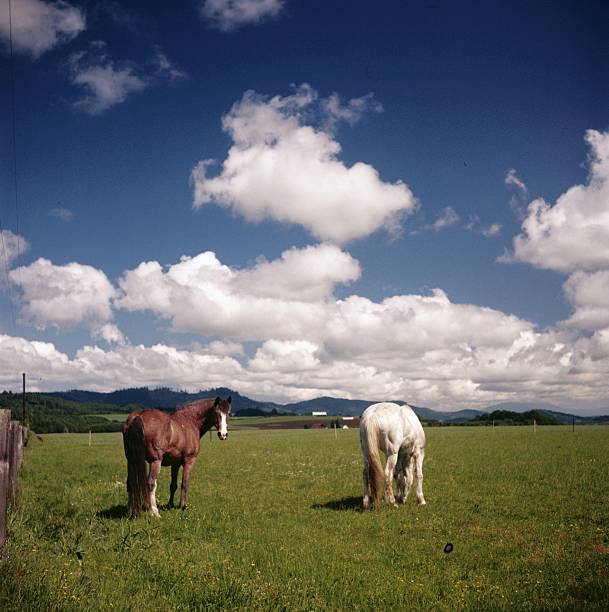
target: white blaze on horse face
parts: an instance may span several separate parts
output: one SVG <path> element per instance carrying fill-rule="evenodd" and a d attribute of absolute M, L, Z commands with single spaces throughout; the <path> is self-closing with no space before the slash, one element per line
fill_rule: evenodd
<path fill-rule="evenodd" d="M 227 422 L 227 416 L 225 412 L 220 412 L 219 417 L 220 415 L 220 421 L 218 431 L 218 437 L 222 440 L 226 440 L 228 435 Z"/>

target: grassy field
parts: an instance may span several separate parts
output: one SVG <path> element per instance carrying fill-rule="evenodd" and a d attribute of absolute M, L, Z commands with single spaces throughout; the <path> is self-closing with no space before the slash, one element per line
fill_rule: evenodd
<path fill-rule="evenodd" d="M 607 610 L 609 589 L 609 427 L 578 427 L 573 434 L 569 427 L 509 428 L 429 428 L 425 480 L 426 507 L 417 507 L 412 496 L 403 508 L 384 507 L 372 513 L 361 512 L 361 462 L 357 430 L 331 430 L 234 431 L 226 442 L 206 438 L 192 477 L 188 511 L 163 510 L 159 521 L 144 516 L 132 522 L 126 519 L 125 463 L 119 434 L 94 434 L 91 448 L 86 434 L 49 435 L 31 442 L 21 476 L 21 504 L 10 516 L 10 534 L 0 572 L 0 610 L 442 610 Z M 168 475 L 164 469 L 158 491 L 161 504 L 168 498 Z M 450 541 L 453 552 L 443 552 Z"/>

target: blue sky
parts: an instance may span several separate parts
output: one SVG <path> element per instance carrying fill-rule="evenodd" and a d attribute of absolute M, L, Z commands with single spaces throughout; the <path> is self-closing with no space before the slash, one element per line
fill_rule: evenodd
<path fill-rule="evenodd" d="M 400 399 L 442 410 L 484 406 L 500 401 L 547 401 L 581 413 L 609 408 L 609 146 L 607 9 L 603 3 L 329 2 L 286 0 L 190 0 L 177 7 L 159 2 L 11 2 L 0 0 L 1 151 L 0 156 L 0 387 L 17 390 L 24 370 L 33 390 L 104 389 L 141 385 L 197 389 L 226 385 L 253 397 L 289 401 L 325 395 L 372 399 Z"/>

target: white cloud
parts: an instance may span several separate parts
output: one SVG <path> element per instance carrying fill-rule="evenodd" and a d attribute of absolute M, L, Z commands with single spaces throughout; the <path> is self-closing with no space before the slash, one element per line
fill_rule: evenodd
<path fill-rule="evenodd" d="M 365 359 L 366 365 L 381 364 L 386 358 L 395 364 L 405 361 L 415 360 L 438 351 L 451 350 L 456 355 L 472 350 L 491 349 L 510 346 L 522 333 L 532 330 L 532 324 L 496 310 L 465 304 L 453 304 L 442 290 L 436 288 L 430 296 L 412 295 L 399 295 L 377 302 L 356 295 L 337 302 L 336 309 L 328 319 L 323 338 L 326 352 L 334 357 Z"/>
<path fill-rule="evenodd" d="M 14 269 L 9 274 L 11 281 L 20 287 L 23 293 L 22 300 L 21 317 L 23 321 L 43 329 L 49 326 L 60 328 L 72 328 L 82 326 L 96 330 L 112 318 L 111 301 L 115 294 L 115 289 L 104 273 L 90 266 L 74 263 L 58 266 L 46 259 L 40 258 L 32 264 Z"/>
<path fill-rule="evenodd" d="M 334 93 L 327 98 L 321 101 L 322 108 L 326 115 L 324 123 L 324 129 L 331 132 L 339 121 L 346 121 L 349 125 L 353 125 L 359 121 L 364 115 L 370 112 L 374 112 L 378 113 L 383 112 L 383 108 L 381 104 L 375 100 L 374 95 L 370 93 L 360 97 L 349 100 L 346 105 L 343 105 L 338 94 Z"/>
<path fill-rule="evenodd" d="M 354 239 L 366 236 L 383 227 L 395 231 L 398 219 L 412 212 L 416 206 L 416 200 L 408 187 L 401 181 L 386 183 L 381 180 L 376 169 L 360 161 L 349 167 L 337 159 L 341 146 L 329 133 L 303 123 L 305 117 L 314 114 L 315 109 L 324 107 L 323 101 L 316 107 L 317 93 L 307 85 L 302 85 L 290 96 L 267 99 L 249 90 L 223 119 L 223 126 L 234 142 L 218 176 L 212 178 L 207 176 L 211 160 L 199 162 L 191 174 L 195 208 L 213 202 L 229 208 L 254 222 L 269 218 L 285 223 L 302 225 L 318 238 L 342 244 Z M 369 100 L 361 106 L 370 106 Z M 355 110 L 349 116 L 355 118 Z M 329 116 L 326 108 L 326 122 Z"/>
<path fill-rule="evenodd" d="M 229 356 L 233 355 L 238 356 L 242 356 L 246 354 L 242 344 L 235 342 L 220 340 L 214 340 L 205 347 L 206 352 L 212 355 L 223 356 Z"/>
<path fill-rule="evenodd" d="M 281 400 L 303 399 L 321 395 L 367 398 L 405 398 L 415 403 L 445 408 L 472 407 L 501 400 L 541 398 L 558 403 L 572 397 L 589 403 L 601 397 L 603 366 L 578 347 L 581 342 L 567 330 L 537 333 L 532 323 L 490 308 L 454 303 L 438 288 L 429 295 L 397 295 L 378 302 L 355 295 L 340 300 L 333 296 L 334 284 L 347 282 L 360 274 L 359 265 L 336 247 L 321 245 L 307 249 L 286 251 L 280 259 L 271 262 L 261 261 L 248 270 L 236 270 L 222 264 L 212 252 L 185 259 L 165 270 L 155 262 L 146 263 L 123 275 L 118 305 L 131 311 L 148 310 L 172 321 L 173 330 L 223 336 L 228 344 L 239 338 L 261 343 L 253 355 L 231 379 L 230 385 L 244 393 Z M 295 286 L 285 282 L 299 274 L 298 270 L 307 270 L 310 275 L 318 274 L 324 290 L 306 291 L 316 283 L 312 276 L 303 276 L 303 296 L 299 299 Z M 245 357 L 243 352 L 212 343 L 201 350 L 210 355 L 231 353 Z M 609 345 L 598 337 L 592 345 L 597 356 Z M 601 362 L 609 364 L 609 349 Z"/>
<path fill-rule="evenodd" d="M 278 373 L 287 373 L 295 377 L 300 375 L 304 372 L 319 369 L 320 361 L 316 354 L 319 350 L 318 346 L 311 342 L 304 340 L 286 341 L 268 340 L 258 349 L 254 357 L 250 360 L 249 367 L 253 372 Z"/>
<path fill-rule="evenodd" d="M 0 335 L 0 384 L 5 388 L 17 387 L 17 373 L 28 370 L 40 390 L 71 387 L 78 381 L 78 387 L 108 391 L 130 385 L 170 386 L 195 390 L 225 385 L 247 395 L 279 401 L 292 401 L 324 395 L 365 399 L 400 399 L 440 409 L 479 407 L 501 400 L 546 400 L 577 410 L 606 402 L 606 374 L 609 363 L 609 330 L 601 330 L 589 338 L 576 338 L 564 332 L 535 333 L 525 322 L 509 321 L 497 338 L 492 339 L 492 329 L 478 341 L 475 326 L 459 330 L 466 314 L 474 313 L 480 322 L 501 321 L 502 313 L 490 312 L 476 313 L 477 308 L 447 303 L 443 307 L 446 311 L 438 327 L 440 338 L 411 347 L 407 344 L 388 346 L 384 352 L 377 350 L 382 344 L 381 338 L 375 338 L 375 352 L 367 352 L 365 341 L 352 355 L 330 356 L 321 343 L 305 340 L 266 340 L 258 349 L 253 357 L 243 365 L 231 357 L 215 354 L 206 347 L 188 351 L 161 344 L 150 346 L 117 345 L 107 351 L 95 346 L 86 346 L 71 357 L 57 350 L 53 344 Z M 412 329 L 417 321 L 435 315 L 434 310 L 425 313 L 425 302 L 421 300 Z M 394 329 L 377 331 L 388 339 Z M 470 341 L 461 343 L 453 341 L 460 335 Z M 427 334 L 434 326 L 425 322 Z M 366 339 L 373 337 L 369 329 Z"/>
<path fill-rule="evenodd" d="M 223 31 L 232 31 L 249 24 L 256 24 L 268 18 L 276 17 L 283 10 L 284 0 L 204 0 L 201 5 L 200 10 L 201 15 L 213 26 Z"/>
<path fill-rule="evenodd" d="M 359 265 L 351 256 L 332 245 L 319 245 L 302 249 L 291 249 L 283 253 L 280 259 L 270 262 L 263 260 L 250 269 L 236 270 L 222 264 L 212 252 L 201 253 L 195 257 L 183 257 L 180 262 L 164 270 L 158 262 L 146 262 L 125 273 L 119 282 L 121 293 L 116 302 L 118 307 L 131 311 L 149 310 L 160 316 L 171 320 L 174 331 L 202 333 L 208 335 L 218 335 L 240 340 L 264 340 L 270 338 L 299 338 L 319 326 L 335 285 L 347 283 L 358 278 L 360 273 Z"/>
<path fill-rule="evenodd" d="M 293 248 L 282 253 L 281 258 L 270 262 L 262 259 L 252 269 L 240 271 L 235 281 L 235 287 L 239 293 L 261 297 L 311 302 L 324 299 L 331 296 L 336 284 L 347 284 L 358 279 L 361 274 L 359 263 L 349 254 L 330 244 L 322 244 L 301 249 Z"/>
<path fill-rule="evenodd" d="M 159 47 L 155 47 L 152 57 L 143 66 L 127 61 L 114 61 L 107 52 L 105 42 L 100 40 L 92 42 L 88 50 L 72 54 L 68 59 L 67 66 L 72 83 L 82 89 L 82 95 L 74 103 L 74 107 L 90 115 L 99 115 L 110 108 L 126 101 L 129 96 L 159 83 L 172 83 L 186 78 L 186 74 L 178 68 Z"/>
<path fill-rule="evenodd" d="M 483 225 L 480 219 L 477 215 L 471 215 L 467 224 L 465 225 L 465 229 L 474 233 L 479 234 L 485 237 L 494 237 L 500 234 L 503 226 L 499 223 L 493 223 L 487 226 Z"/>
<path fill-rule="evenodd" d="M 575 308 L 574 312 L 564 324 L 580 328 L 595 330 L 609 328 L 609 270 L 602 270 L 592 273 L 588 273 L 580 271 L 576 272 L 569 277 L 564 286 L 565 293 L 570 302 Z"/>
<path fill-rule="evenodd" d="M 109 344 L 114 344 L 123 345 L 127 344 L 127 340 L 119 328 L 114 323 L 105 323 L 93 328 L 91 334 L 92 338 L 104 340 Z"/>
<path fill-rule="evenodd" d="M 186 78 L 186 73 L 176 67 L 175 65 L 160 48 L 156 48 L 154 55 L 151 61 L 155 73 L 158 77 L 171 82 Z"/>
<path fill-rule="evenodd" d="M 441 210 L 439 215 L 435 222 L 431 225 L 431 229 L 435 231 L 439 231 L 455 224 L 459 221 L 460 218 L 457 212 L 451 207 L 447 206 Z"/>
<path fill-rule="evenodd" d="M 91 47 L 89 52 L 82 52 L 72 55 L 68 61 L 72 82 L 84 90 L 84 95 L 75 102 L 74 106 L 86 113 L 93 115 L 97 115 L 114 106 L 125 101 L 129 95 L 145 89 L 148 85 L 148 81 L 138 68 L 126 62 L 118 63 L 112 61 L 104 51 L 105 43 L 97 41 Z"/>
<path fill-rule="evenodd" d="M 514 252 L 501 258 L 503 262 L 517 261 L 529 263 L 537 267 L 563 272 L 582 270 L 592 271 L 609 267 L 609 132 L 603 133 L 590 129 L 586 134 L 586 139 L 591 149 L 591 167 L 587 184 L 572 187 L 559 197 L 553 207 L 540 197 L 529 204 L 527 216 L 522 225 L 522 231 L 513 241 Z"/>
<path fill-rule="evenodd" d="M 128 345 L 116 346 L 110 350 L 104 350 L 96 346 L 85 346 L 72 358 L 56 349 L 52 343 L 30 341 L 0 334 L 0 386 L 7 389 L 14 385 L 16 374 L 25 371 L 31 375 L 30 384 L 31 390 L 59 389 L 72 388 L 76 383 L 79 388 L 109 391 L 139 384 L 152 387 L 173 386 L 193 391 L 227 384 L 234 379 L 238 381 L 242 368 L 238 362 L 228 357 L 219 357 L 195 351 L 183 351 L 161 344 L 149 347 Z"/>
<path fill-rule="evenodd" d="M 416 404 L 445 409 L 482 406 L 500 400 L 547 400 L 571 409 L 581 406 L 601 405 L 606 397 L 606 373 L 609 367 L 609 332 L 606 297 L 609 280 L 605 275 L 573 275 L 566 290 L 578 310 L 578 319 L 551 331 L 538 332 L 532 323 L 497 310 L 452 302 L 440 288 L 427 295 L 395 295 L 378 302 L 355 294 L 339 300 L 334 294 L 335 286 L 356 280 L 361 272 L 358 262 L 334 245 L 321 245 L 287 251 L 274 261 L 261 260 L 247 269 L 235 269 L 221 263 L 214 253 L 206 252 L 166 268 L 149 261 L 124 274 L 117 293 L 102 272 L 76 263 L 58 267 L 43 259 L 11 272 L 11 279 L 22 287 L 24 298 L 23 317 L 40 326 L 83 327 L 113 348 L 85 347 L 71 357 L 58 351 L 53 345 L 0 335 L 0 384 L 7 384 L 15 371 L 31 371 L 46 389 L 74 386 L 107 390 L 130 385 L 171 386 L 194 389 L 225 385 L 254 397 L 288 401 L 324 395 L 373 399 L 404 399 Z M 193 332 L 215 339 L 187 351 L 163 344 L 132 347 L 112 321 L 112 306 L 132 311 L 151 311 L 163 320 L 170 320 L 174 331 Z M 578 337 L 578 325 L 593 330 L 591 337 Z M 253 343 L 246 351 L 240 341 L 245 338 Z M 302 295 L 297 292 L 297 278 L 302 277 Z M 579 312 L 580 303 L 589 310 Z"/>
<path fill-rule="evenodd" d="M 480 232 L 483 236 L 487 237 L 491 237 L 498 236 L 501 232 L 502 228 L 502 224 L 498 223 L 493 223 L 486 227 L 481 227 Z"/>
<path fill-rule="evenodd" d="M 24 254 L 29 248 L 29 244 L 22 236 L 15 234 L 9 230 L 0 230 L 0 283 L 4 283 L 6 273 L 10 268 L 15 259 Z"/>
<path fill-rule="evenodd" d="M 35 59 L 55 47 L 71 40 L 86 28 L 85 14 L 79 9 L 66 2 L 61 1 L 51 2 L 43 2 L 39 0 L 18 0 L 11 3 L 13 48 L 14 52 L 27 55 Z M 5 50 L 9 49 L 9 40 L 10 29 L 8 0 L 3 0 L 0 12 L 0 36 Z"/>
<path fill-rule="evenodd" d="M 506 185 L 515 187 L 517 191 L 524 195 L 528 195 L 528 190 L 525 184 L 517 175 L 515 169 L 511 169 L 506 173 L 505 182 Z"/>

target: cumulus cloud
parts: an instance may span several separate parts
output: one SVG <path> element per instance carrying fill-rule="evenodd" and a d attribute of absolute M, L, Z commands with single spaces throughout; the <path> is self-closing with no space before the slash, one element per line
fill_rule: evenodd
<path fill-rule="evenodd" d="M 241 356 L 245 355 L 245 351 L 243 345 L 240 343 L 222 340 L 215 340 L 208 343 L 205 349 L 210 354 L 220 356 Z"/>
<path fill-rule="evenodd" d="M 97 330 L 105 323 L 112 319 L 111 301 L 115 294 L 115 289 L 103 272 L 90 266 L 74 263 L 58 266 L 46 259 L 40 258 L 31 264 L 14 269 L 9 274 L 11 281 L 22 289 L 21 320 L 42 329 L 50 326 L 58 328 L 71 328 L 82 326 Z"/>
<path fill-rule="evenodd" d="M 234 283 L 238 292 L 247 295 L 311 302 L 324 299 L 332 295 L 334 288 L 337 284 L 347 284 L 359 278 L 361 274 L 360 264 L 352 256 L 329 243 L 300 249 L 293 248 L 284 252 L 279 259 L 270 262 L 261 258 L 252 269 L 240 271 Z"/>
<path fill-rule="evenodd" d="M 26 371 L 33 374 L 30 385 L 33 390 L 73 387 L 77 382 L 79 388 L 109 391 L 137 384 L 153 387 L 170 385 L 192 391 L 224 385 L 234 379 L 238 380 L 242 368 L 238 362 L 229 357 L 220 357 L 196 351 L 181 351 L 173 347 L 157 344 L 149 347 L 128 345 L 116 346 L 107 351 L 97 346 L 84 346 L 72 358 L 57 349 L 52 343 L 33 341 L 0 334 L 0 385 L 9 389 L 14 383 L 14 372 Z"/>
<path fill-rule="evenodd" d="M 270 262 L 263 259 L 250 269 L 236 270 L 222 264 L 213 252 L 205 252 L 193 257 L 182 257 L 181 261 L 165 270 L 158 262 L 146 262 L 125 273 L 119 281 L 121 292 L 116 301 L 118 307 L 131 311 L 149 310 L 161 317 L 171 320 L 174 331 L 189 332 L 226 336 L 240 340 L 259 340 L 273 337 L 298 338 L 317 327 L 335 285 L 347 283 L 358 278 L 360 273 L 359 265 L 351 256 L 332 245 L 319 245 L 302 249 L 291 249 L 283 253 L 280 259 Z"/>
<path fill-rule="evenodd" d="M 591 150 L 590 174 L 586 184 L 572 187 L 559 197 L 553 206 L 540 197 L 529 204 L 526 217 L 522 225 L 522 232 L 513 240 L 513 252 L 502 257 L 501 262 L 526 262 L 538 267 L 565 273 L 581 270 L 592 271 L 609 267 L 609 132 L 603 133 L 590 129 L 586 134 L 586 140 Z"/>
<path fill-rule="evenodd" d="M 9 11 L 8 2 L 3 2 L 0 14 L 0 37 L 5 51 L 9 49 L 10 31 L 12 26 L 13 49 L 15 53 L 27 55 L 35 59 L 55 47 L 71 40 L 86 29 L 86 19 L 82 10 L 66 2 L 61 1 L 51 2 L 44 2 L 40 0 L 18 0 L 11 3 L 12 25 L 9 21 Z"/>
<path fill-rule="evenodd" d="M 196 389 L 227 385 L 247 395 L 289 402 L 322 395 L 374 399 L 404 399 L 416 404 L 445 409 L 482 406 L 497 401 L 537 399 L 562 404 L 599 405 L 606 396 L 606 373 L 609 367 L 608 276 L 583 273 L 571 277 L 565 290 L 578 309 L 578 317 L 558 328 L 539 332 L 533 323 L 497 310 L 454 302 L 439 288 L 426 295 L 394 295 L 379 302 L 356 294 L 340 299 L 334 293 L 337 286 L 356 281 L 362 272 L 359 263 L 335 245 L 324 244 L 286 251 L 274 261 L 260 260 L 244 270 L 224 265 L 213 252 L 205 252 L 165 268 L 156 262 L 145 262 L 121 276 L 117 291 L 101 271 L 78 264 L 55 266 L 45 259 L 12 271 L 11 279 L 23 289 L 22 317 L 37 326 L 73 327 L 77 325 L 88 329 L 94 339 L 106 341 L 111 347 L 86 346 L 70 357 L 51 344 L 0 335 L 0 383 L 8 384 L 11 371 L 33 371 L 47 389 L 77 385 L 103 390 L 136 384 Z M 112 307 L 134 312 L 147 311 L 171 322 L 173 331 L 197 333 L 213 340 L 185 351 L 162 343 L 151 346 L 132 346 L 112 321 Z M 252 342 L 246 351 L 240 340 Z M 582 337 L 581 326 L 592 331 Z"/>
<path fill-rule="evenodd" d="M 537 332 L 524 321 L 502 321 L 502 312 L 476 312 L 477 307 L 444 303 L 425 314 L 428 303 L 419 299 L 414 323 L 433 316 L 438 307 L 445 311 L 439 326 L 426 324 L 425 334 L 431 334 L 429 347 L 420 338 L 412 348 L 406 343 L 380 350 L 383 341 L 378 337 L 369 353 L 364 340 L 356 352 L 353 344 L 339 355 L 330 355 L 322 342 L 307 340 L 268 340 L 262 343 L 253 356 L 242 363 L 227 355 L 216 354 L 208 347 L 186 351 L 162 344 L 150 346 L 115 345 L 110 350 L 88 345 L 71 357 L 57 350 L 53 344 L 0 335 L 0 384 L 7 388 L 15 384 L 13 372 L 34 372 L 41 390 L 65 388 L 77 381 L 80 387 L 107 391 L 128 385 L 171 386 L 193 390 L 227 385 L 246 395 L 278 401 L 295 401 L 324 395 L 368 399 L 404 399 L 416 404 L 445 409 L 483 406 L 499 400 L 530 399 L 550 401 L 571 409 L 601 404 L 606 398 L 606 374 L 609 361 L 609 331 L 601 330 L 589 338 L 578 338 L 567 331 Z M 473 312 L 478 322 L 502 322 L 502 330 L 497 338 L 492 338 L 492 329 L 479 341 L 474 325 L 460 329 L 464 317 Z M 365 340 L 381 334 L 386 341 L 394 330 L 366 330 Z M 437 301 L 445 301 L 440 296 L 431 297 Z"/>
<path fill-rule="evenodd" d="M 226 32 L 233 31 L 245 25 L 259 23 L 269 18 L 278 16 L 284 5 L 284 0 L 204 0 L 200 6 L 200 15 L 214 27 Z"/>
<path fill-rule="evenodd" d="M 123 345 L 127 344 L 127 339 L 118 327 L 112 323 L 105 323 L 93 327 L 91 334 L 92 338 L 103 340 L 109 344 L 116 344 Z"/>
<path fill-rule="evenodd" d="M 573 273 L 564 284 L 565 295 L 575 309 L 572 315 L 565 323 L 571 326 L 585 329 L 598 330 L 609 327 L 609 270 L 602 270 L 591 273 L 580 271 Z"/>
<path fill-rule="evenodd" d="M 317 92 L 307 85 L 301 85 L 292 96 L 267 98 L 248 90 L 223 119 L 224 130 L 232 137 L 233 143 L 218 175 L 214 177 L 207 176 L 213 160 L 200 161 L 191 173 L 195 208 L 214 202 L 231 209 L 251 221 L 256 222 L 268 218 L 285 223 L 302 225 L 319 239 L 340 244 L 366 236 L 381 228 L 395 231 L 400 218 L 416 209 L 416 201 L 408 186 L 401 181 L 393 183 L 382 182 L 375 168 L 360 161 L 349 167 L 339 160 L 340 145 L 328 131 L 305 124 L 305 118 L 315 116 L 315 110 L 327 108 L 322 123 L 332 116 L 332 122 L 349 117 L 354 120 L 360 109 L 370 106 L 370 98 L 363 102 L 342 107 L 339 102 L 329 104 L 334 115 L 327 115 L 328 101 L 319 103 Z M 343 108 L 342 117 L 336 108 Z"/>
<path fill-rule="evenodd" d="M 603 368 L 578 348 L 579 339 L 567 330 L 539 333 L 532 323 L 494 309 L 452 302 L 440 288 L 427 295 L 397 295 L 378 302 L 355 294 L 340 300 L 333 295 L 334 285 L 356 279 L 360 273 L 359 264 L 331 244 L 291 250 L 275 261 L 260 261 L 247 270 L 236 270 L 222 264 L 213 253 L 204 253 L 164 269 L 154 261 L 127 272 L 120 280 L 121 294 L 116 304 L 131 311 L 148 310 L 172 322 L 173 330 L 223 336 L 229 344 L 239 338 L 261 343 L 251 358 L 213 342 L 201 349 L 210 355 L 235 354 L 245 361 L 229 383 L 242 392 L 278 399 L 293 400 L 323 395 L 372 398 L 404 398 L 431 406 L 448 408 L 480 405 L 502 399 L 543 398 L 550 402 L 576 396 L 590 402 L 595 396 L 589 382 L 600 385 Z M 292 279 L 303 270 L 303 288 L 316 286 L 315 274 L 325 289 L 298 293 Z M 609 352 L 598 336 L 593 350 L 609 359 Z"/>

